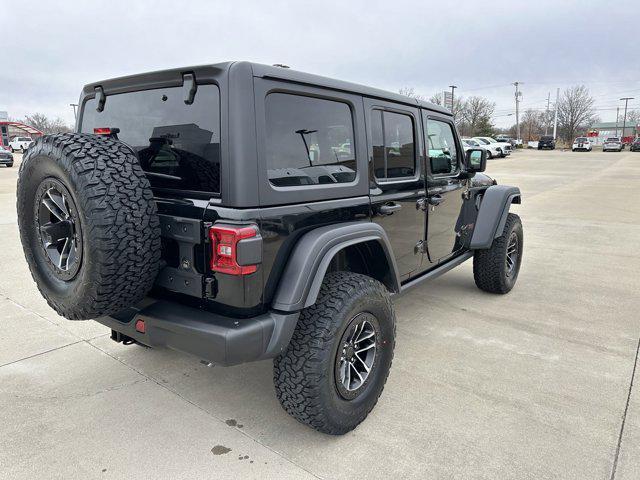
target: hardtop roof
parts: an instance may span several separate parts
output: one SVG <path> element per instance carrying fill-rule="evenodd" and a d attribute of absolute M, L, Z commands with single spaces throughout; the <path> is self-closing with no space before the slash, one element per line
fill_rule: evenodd
<path fill-rule="evenodd" d="M 204 77 L 211 77 L 228 71 L 237 66 L 249 66 L 255 77 L 271 78 L 341 91 L 354 93 L 369 97 L 377 98 L 424 108 L 448 115 L 452 115 L 450 111 L 440 105 L 380 89 L 286 68 L 272 66 L 249 62 L 223 62 L 219 63 L 155 71 L 103 80 L 85 85 L 83 89 L 83 96 L 92 95 L 96 87 L 101 86 L 111 94 L 115 94 L 137 88 L 141 89 L 148 88 L 152 84 L 160 86 L 181 81 L 182 74 L 188 72 L 194 72 L 196 79 Z"/>

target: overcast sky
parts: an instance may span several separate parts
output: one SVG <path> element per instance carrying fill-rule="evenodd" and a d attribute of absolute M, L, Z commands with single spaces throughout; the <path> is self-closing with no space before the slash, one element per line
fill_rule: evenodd
<path fill-rule="evenodd" d="M 168 1 L 35 1 L 0 0 L 0 47 L 4 52 L 0 73 L 0 110 L 7 110 L 13 118 L 38 111 L 74 123 L 70 103 L 76 103 L 82 86 L 92 81 L 145 71 L 233 60 L 249 60 L 268 64 L 283 63 L 296 69 L 396 91 L 402 87 L 411 87 L 427 97 L 453 83 L 459 86 L 456 96 L 482 95 L 496 102 L 495 125 L 507 126 L 515 122 L 513 95 L 512 81 L 524 82 L 522 108 L 545 108 L 547 93 L 576 84 L 586 84 L 595 98 L 602 121 L 614 120 L 620 96 L 637 97 L 629 105 L 640 109 L 640 70 L 639 53 L 640 5 L 638 0 L 596 1 L 585 0 L 527 1 L 372 1 Z"/>

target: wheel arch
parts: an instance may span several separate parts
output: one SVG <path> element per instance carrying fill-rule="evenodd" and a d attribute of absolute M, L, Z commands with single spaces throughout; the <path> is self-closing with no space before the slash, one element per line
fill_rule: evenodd
<path fill-rule="evenodd" d="M 506 222 L 510 207 L 512 203 L 521 204 L 521 193 L 518 187 L 503 185 L 494 185 L 487 188 L 483 195 L 470 244 L 470 248 L 475 250 L 490 248 L 494 239 L 500 236 Z"/>
<path fill-rule="evenodd" d="M 346 270 L 369 275 L 383 283 L 388 290 L 395 293 L 400 292 L 400 283 L 396 264 L 392 249 L 386 234 L 380 225 L 370 222 L 352 222 L 344 224 L 317 228 L 304 235 L 297 243 L 282 274 L 271 308 L 285 312 L 298 311 L 315 303 L 326 273 L 334 269 L 344 261 L 352 265 L 357 264 L 357 257 L 370 254 L 377 258 L 377 262 L 366 262 L 366 272 L 361 271 L 362 267 Z"/>

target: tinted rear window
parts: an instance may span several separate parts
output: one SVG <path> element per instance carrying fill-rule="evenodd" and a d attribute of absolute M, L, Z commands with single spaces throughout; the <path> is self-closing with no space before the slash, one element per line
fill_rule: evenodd
<path fill-rule="evenodd" d="M 152 186 L 160 188 L 220 193 L 220 112 L 218 87 L 214 85 L 199 85 L 194 101 L 191 105 L 184 104 L 183 87 L 178 87 L 148 90 L 107 96 L 103 112 L 97 112 L 95 98 L 85 101 L 82 117 L 81 132 L 92 133 L 94 128 L 119 128 L 118 138 L 132 147 L 136 152 Z"/>
<path fill-rule="evenodd" d="M 553 139 L 553 137 L 551 136 L 542 136 L 540 140 L 543 141 L 552 141 Z"/>

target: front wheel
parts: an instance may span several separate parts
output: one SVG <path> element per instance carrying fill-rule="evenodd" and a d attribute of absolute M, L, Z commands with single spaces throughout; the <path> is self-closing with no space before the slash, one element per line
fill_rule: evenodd
<path fill-rule="evenodd" d="M 374 407 L 384 387 L 391 366 L 395 342 L 395 315 L 389 293 L 381 283 L 367 276 L 348 272 L 332 272 L 325 277 L 316 303 L 302 311 L 288 349 L 274 360 L 274 381 L 277 396 L 284 410 L 302 423 L 324 433 L 336 435 L 347 433 L 363 421 Z"/>
<path fill-rule="evenodd" d="M 521 221 L 518 215 L 509 213 L 501 236 L 495 239 L 490 249 L 476 250 L 474 255 L 473 266 L 474 279 L 477 287 L 487 292 L 503 294 L 508 293 L 515 285 L 521 264 L 523 249 L 523 230 Z"/>

